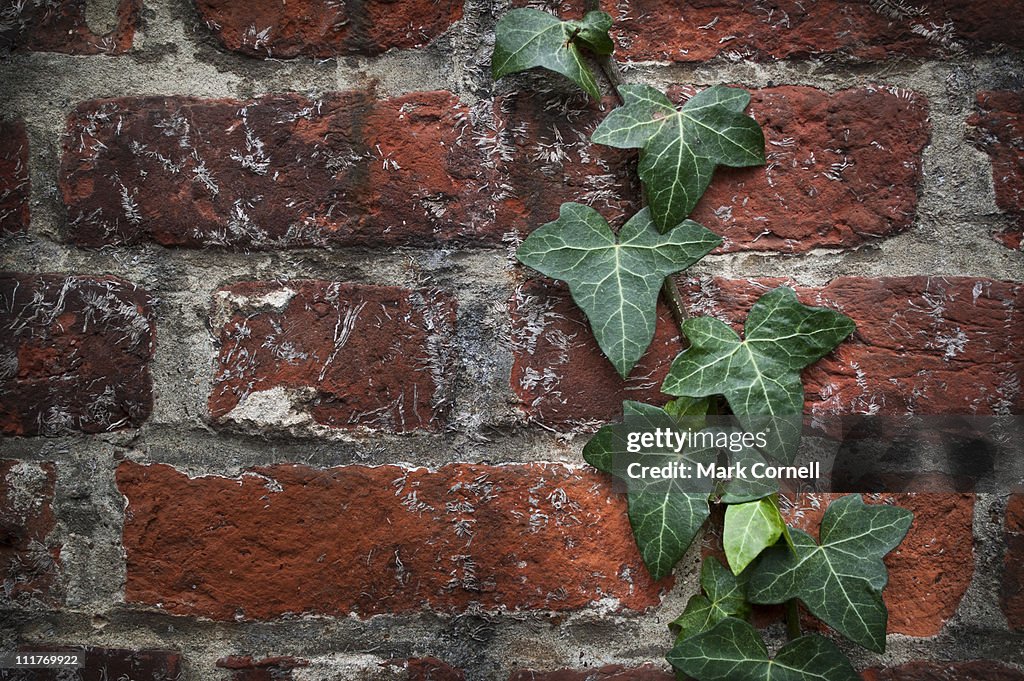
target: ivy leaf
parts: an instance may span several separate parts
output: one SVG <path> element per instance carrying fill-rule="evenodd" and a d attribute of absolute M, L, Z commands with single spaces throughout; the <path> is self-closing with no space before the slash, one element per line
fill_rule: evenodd
<path fill-rule="evenodd" d="M 848 495 L 832 503 L 823 516 L 820 531 L 820 545 L 801 530 L 791 530 L 792 547 L 777 546 L 765 551 L 750 580 L 750 598 L 753 603 L 780 604 L 792 598 L 799 598 L 811 613 L 854 642 L 877 652 L 884 652 L 887 612 L 880 593 L 889 579 L 882 558 L 902 541 L 912 521 L 912 514 L 904 508 L 884 505 L 866 505 L 859 495 Z"/>
<path fill-rule="evenodd" d="M 766 548 L 776 543 L 786 529 L 786 524 L 772 498 L 763 498 L 759 500 L 730 505 L 726 508 L 723 533 L 723 545 L 732 573 L 738 575 Z"/>
<path fill-rule="evenodd" d="M 855 329 L 853 320 L 830 309 L 807 306 L 799 303 L 793 289 L 780 287 L 762 296 L 752 307 L 745 324 L 745 340 L 741 341 L 738 335 L 722 321 L 707 316 L 687 319 L 682 328 L 691 346 L 676 357 L 662 386 L 663 392 L 675 396 L 702 397 L 723 393 L 740 423 L 747 431 L 767 430 L 768 452 L 773 458 L 790 461 L 798 447 L 804 398 L 800 371 L 828 353 Z"/>
<path fill-rule="evenodd" d="M 492 72 L 495 79 L 535 67 L 542 67 L 566 76 L 596 99 L 600 99 L 600 93 L 590 69 L 584 64 L 579 47 L 580 43 L 598 54 L 610 54 L 614 46 L 608 32 L 613 22 L 609 14 L 597 11 L 587 13 L 581 21 L 563 21 L 548 13 L 532 9 L 515 9 L 505 14 L 497 23 L 495 45 L 492 57 Z"/>
<path fill-rule="evenodd" d="M 628 84 L 618 87 L 625 103 L 610 113 L 593 133 L 592 140 L 596 143 L 621 148 L 640 148 L 639 175 L 644 184 L 654 220 L 661 231 L 666 231 L 688 216 L 708 186 L 716 166 L 746 167 L 765 164 L 763 132 L 757 122 L 743 113 L 751 97 L 745 91 L 716 85 L 691 98 L 679 111 L 661 91 L 645 85 Z"/>
<path fill-rule="evenodd" d="M 773 659 L 769 659 L 767 649 L 756 629 L 748 623 L 733 617 L 728 617 L 716 624 L 710 631 L 677 643 L 667 656 L 669 663 L 680 672 L 699 681 L 860 681 L 860 677 L 840 650 L 831 641 L 816 635 L 802 636 L 785 645 Z"/>
<path fill-rule="evenodd" d="M 778 482 L 772 478 L 758 478 L 751 476 L 745 477 L 736 477 L 730 480 L 725 489 L 725 493 L 721 496 L 720 501 L 726 504 L 738 504 L 751 501 L 755 501 L 779 491 Z M 729 463 L 733 465 L 741 465 L 749 472 L 753 465 L 757 463 L 765 464 L 767 463 L 755 447 L 744 447 L 738 451 L 729 453 Z"/>
<path fill-rule="evenodd" d="M 677 479 L 655 479 L 643 480 L 629 479 L 627 490 L 628 515 L 640 554 L 653 579 L 658 580 L 668 575 L 683 555 L 710 514 L 708 499 L 715 483 L 709 479 L 686 480 L 685 484 Z M 629 422 L 606 425 L 588 442 L 583 451 L 584 459 L 598 469 L 625 479 L 624 471 L 616 470 L 615 463 L 618 448 L 625 440 L 622 433 L 635 430 L 652 431 L 659 428 L 678 428 L 679 421 L 659 407 L 628 401 L 624 403 L 624 413 Z M 679 454 L 678 460 L 685 459 L 689 465 L 708 464 L 716 459 L 715 449 L 702 449 Z M 654 465 L 670 463 L 667 457 L 658 457 Z M 630 455 L 635 462 L 637 455 Z"/>
<path fill-rule="evenodd" d="M 701 585 L 704 593 L 691 597 L 683 613 L 668 626 L 677 632 L 677 642 L 705 632 L 727 617 L 746 618 L 750 610 L 746 597 L 746 578 L 736 577 L 716 559 L 712 557 L 705 557 L 701 572 Z"/>
<path fill-rule="evenodd" d="M 655 330 L 657 297 L 664 278 L 693 264 L 722 242 L 717 236 L 697 223 L 686 220 L 669 234 L 661 235 L 654 227 L 647 208 L 636 214 L 622 228 L 617 239 L 604 218 L 594 209 L 578 203 L 563 203 L 560 208 L 559 218 L 536 229 L 521 245 L 517 254 L 520 261 L 547 276 L 567 282 L 573 299 L 586 314 L 599 345 L 621 376 L 625 378 L 649 346 Z"/>

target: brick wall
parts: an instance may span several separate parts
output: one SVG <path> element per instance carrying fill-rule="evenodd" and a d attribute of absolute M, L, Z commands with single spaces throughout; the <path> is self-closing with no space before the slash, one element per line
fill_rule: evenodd
<path fill-rule="evenodd" d="M 495 20 L 509 5 L 498 0 L 366 2 L 182 0 L 32 1 L 0 5 L 0 573 L 0 650 L 88 647 L 89 679 L 666 679 L 667 628 L 695 589 L 698 560 L 716 539 L 704 536 L 669 579 L 653 583 L 639 561 L 619 494 L 579 456 L 590 431 L 619 414 L 621 399 L 664 400 L 657 387 L 682 344 L 666 310 L 648 354 L 624 382 L 604 359 L 564 288 L 514 264 L 514 245 L 568 200 L 587 202 L 618 223 L 638 207 L 634 157 L 587 141 L 612 99 L 592 104 L 553 77 L 533 73 L 492 83 L 488 64 Z M 805 374 L 807 414 L 1019 414 L 1024 412 L 1024 146 L 1024 13 L 1018 1 L 843 2 L 623 0 L 601 4 L 616 17 L 615 37 L 628 80 L 660 86 L 679 99 L 716 82 L 746 86 L 767 138 L 767 167 L 721 171 L 693 216 L 725 238 L 721 248 L 678 280 L 690 311 L 738 324 L 763 288 L 788 282 L 806 302 L 837 307 L 858 322 L 855 337 Z M 916 515 L 908 540 L 889 557 L 889 641 L 885 656 L 850 650 L 865 679 L 1024 679 L 1024 494 L 893 495 Z M 792 499 L 790 513 L 801 524 L 819 516 L 829 497 Z M 575 16 L 583 2 L 547 3 Z"/>

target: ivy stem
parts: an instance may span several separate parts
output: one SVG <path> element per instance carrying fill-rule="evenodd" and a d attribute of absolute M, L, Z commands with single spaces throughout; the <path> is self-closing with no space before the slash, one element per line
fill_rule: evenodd
<path fill-rule="evenodd" d="M 799 620 L 799 613 L 798 604 L 796 599 L 791 599 L 786 602 L 786 612 L 787 638 L 791 641 L 800 637 L 802 633 Z"/>
<path fill-rule="evenodd" d="M 663 299 L 669 309 L 680 332 L 681 341 L 687 345 L 685 333 L 683 333 L 683 325 L 688 317 L 683 299 L 672 276 L 667 276 L 663 282 L 661 290 Z M 618 88 L 625 83 L 617 63 L 608 55 L 595 55 L 596 59 L 601 70 L 606 79 L 612 87 L 620 104 L 625 102 Z M 600 0 L 585 0 L 585 12 L 600 11 Z"/>

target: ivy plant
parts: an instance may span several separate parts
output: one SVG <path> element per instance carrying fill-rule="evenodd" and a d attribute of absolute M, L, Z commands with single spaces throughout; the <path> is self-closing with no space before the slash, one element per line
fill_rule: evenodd
<path fill-rule="evenodd" d="M 792 461 L 799 447 L 804 398 L 800 372 L 829 353 L 856 329 L 852 320 L 837 311 L 801 304 L 792 288 L 778 287 L 757 299 L 746 318 L 743 337 L 723 321 L 705 316 L 684 319 L 671 276 L 693 265 L 721 243 L 721 238 L 688 218 L 719 166 L 746 167 L 765 163 L 764 138 L 759 124 L 745 112 L 751 97 L 743 89 L 720 86 L 706 88 L 678 108 L 665 94 L 650 86 L 623 83 L 612 61 L 611 17 L 591 10 L 580 21 L 565 20 L 537 10 L 519 9 L 506 13 L 497 23 L 492 65 L 495 79 L 539 66 L 562 75 L 596 99 L 602 96 L 590 63 L 599 62 L 622 103 L 599 124 L 591 139 L 598 144 L 639 150 L 638 171 L 648 204 L 615 232 L 597 210 L 578 203 L 563 203 L 558 219 L 534 229 L 517 250 L 520 262 L 567 285 L 573 299 L 586 315 L 599 347 L 620 375 L 626 378 L 653 339 L 659 290 L 666 295 L 688 347 L 675 357 L 661 390 L 674 398 L 662 407 L 629 401 L 623 404 L 624 422 L 604 425 L 583 448 L 584 459 L 599 470 L 625 479 L 622 463 L 645 455 L 627 452 L 623 444 L 630 432 L 685 428 L 708 436 L 703 444 L 655 454 L 658 464 L 707 465 L 723 460 L 736 465 Z M 654 580 L 668 577 L 708 521 L 714 504 L 724 505 L 722 544 L 726 565 L 711 555 L 703 560 L 699 592 L 670 626 L 676 641 L 666 659 L 679 673 L 700 681 L 851 681 L 860 678 L 836 643 L 820 635 L 801 635 L 798 604 L 852 642 L 878 652 L 884 651 L 887 613 L 881 594 L 888 580 L 883 557 L 903 540 L 913 516 L 896 506 L 866 505 L 858 494 L 836 499 L 824 513 L 817 539 L 785 523 L 775 482 L 739 476 L 727 480 L 655 478 L 627 482 L 628 515 L 641 558 Z M 772 658 L 760 634 L 747 620 L 753 604 L 786 604 L 788 641 Z M 758 431 L 765 436 L 755 445 L 723 446 L 734 434 Z M 730 414 L 742 429 L 709 424 L 711 415 Z"/>

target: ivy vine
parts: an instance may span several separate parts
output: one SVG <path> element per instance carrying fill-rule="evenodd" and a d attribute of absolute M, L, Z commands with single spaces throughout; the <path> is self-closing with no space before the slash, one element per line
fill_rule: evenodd
<path fill-rule="evenodd" d="M 498 20 L 492 66 L 495 79 L 539 66 L 563 75 L 598 100 L 601 92 L 589 63 L 598 62 L 622 103 L 603 120 L 591 137 L 595 144 L 639 150 L 638 170 L 648 205 L 629 219 L 616 234 L 597 210 L 578 203 L 563 203 L 557 220 L 536 228 L 518 248 L 518 260 L 544 275 L 566 282 L 574 301 L 586 315 L 601 350 L 622 377 L 627 376 L 653 339 L 659 291 L 664 295 L 689 346 L 674 359 L 661 391 L 675 398 L 663 407 L 625 401 L 623 422 L 603 426 L 583 448 L 586 462 L 616 476 L 623 430 L 694 427 L 715 431 L 705 420 L 710 413 L 731 413 L 744 431 L 771 433 L 760 446 L 688 448 L 678 454 L 679 463 L 706 464 L 727 455 L 729 462 L 748 465 L 769 459 L 791 462 L 798 448 L 804 397 L 800 371 L 827 355 L 855 330 L 853 321 L 834 310 L 802 305 L 791 288 L 777 287 L 757 300 L 746 319 L 743 339 L 727 324 L 707 316 L 687 318 L 671 276 L 690 267 L 721 243 L 720 237 L 687 218 L 710 183 L 716 166 L 746 167 L 765 164 L 764 139 L 759 123 L 744 113 L 751 98 L 743 89 L 715 85 L 696 94 L 679 109 L 655 87 L 623 83 L 612 61 L 611 16 L 601 11 L 588 11 L 581 20 L 564 20 L 535 9 L 514 9 Z M 888 577 L 882 558 L 902 541 L 912 522 L 911 512 L 895 506 L 865 504 L 858 494 L 836 499 L 823 514 L 818 540 L 784 523 L 775 482 L 742 478 L 683 485 L 671 477 L 628 484 L 628 514 L 641 557 L 654 580 L 669 575 L 711 515 L 711 504 L 725 504 L 722 534 L 727 567 L 713 557 L 704 558 L 700 589 L 670 626 L 677 638 L 666 659 L 679 673 L 701 681 L 854 681 L 860 678 L 835 642 L 815 634 L 801 635 L 797 603 L 856 645 L 884 652 L 887 612 L 881 596 Z M 759 632 L 747 620 L 752 604 L 786 604 L 789 641 L 771 658 Z"/>

